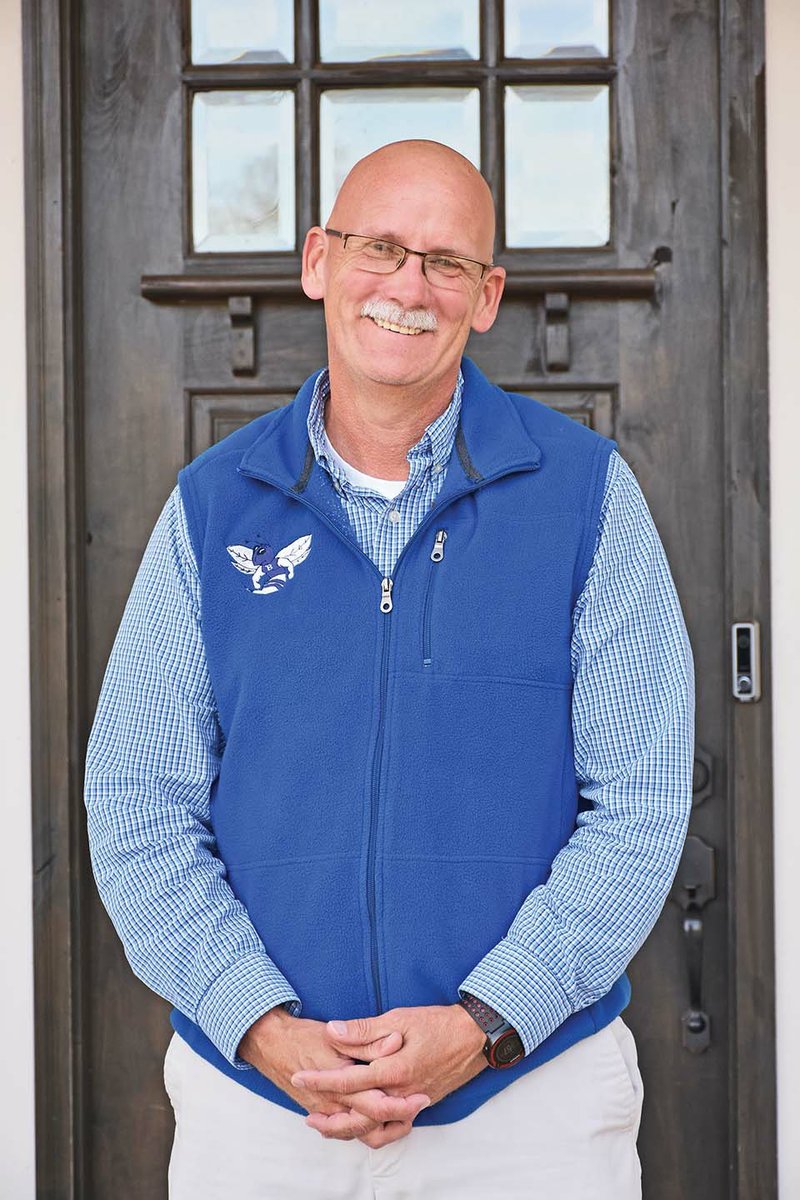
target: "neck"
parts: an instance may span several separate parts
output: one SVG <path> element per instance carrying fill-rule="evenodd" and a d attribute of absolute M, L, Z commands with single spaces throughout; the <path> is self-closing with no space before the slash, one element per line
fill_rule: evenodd
<path fill-rule="evenodd" d="M 330 366 L 330 393 L 325 405 L 324 418 L 326 432 L 332 444 L 342 457 L 356 469 L 375 477 L 401 481 L 408 477 L 409 467 L 406 454 L 420 439 L 426 428 L 446 409 L 452 398 L 458 376 L 457 368 L 452 380 L 438 381 L 433 388 L 429 383 L 404 387 L 367 381 L 356 388 Z"/>

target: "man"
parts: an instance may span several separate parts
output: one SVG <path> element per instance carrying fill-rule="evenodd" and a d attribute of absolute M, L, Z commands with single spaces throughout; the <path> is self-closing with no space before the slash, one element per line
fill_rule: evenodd
<path fill-rule="evenodd" d="M 89 748 L 86 793 L 94 874 L 136 973 L 176 1006 L 164 1075 L 177 1118 L 169 1189 L 171 1197 L 592 1197 L 624 1200 L 642 1194 L 635 1144 L 643 1095 L 632 1037 L 619 1016 L 630 995 L 624 968 L 655 922 L 677 866 L 691 804 L 692 658 L 664 554 L 638 486 L 611 443 L 533 400 L 496 389 L 463 354 L 470 330 L 488 331 L 496 318 L 505 272 L 493 264 L 494 216 L 489 188 L 465 158 L 434 142 L 412 141 L 387 145 L 358 163 L 342 185 L 327 227 L 309 231 L 303 251 L 303 290 L 325 306 L 329 366 L 308 380 L 292 403 L 235 433 L 185 468 L 148 545 L 109 664 Z"/>

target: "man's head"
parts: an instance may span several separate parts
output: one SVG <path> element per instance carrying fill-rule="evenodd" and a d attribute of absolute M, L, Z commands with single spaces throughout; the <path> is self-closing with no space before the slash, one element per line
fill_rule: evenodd
<path fill-rule="evenodd" d="M 382 273 L 391 263 L 372 260 L 359 239 L 347 240 L 316 226 L 308 232 L 303 252 L 303 286 L 308 297 L 324 300 L 331 372 L 349 385 L 364 387 L 368 382 L 404 386 L 452 387 L 470 330 L 487 331 L 494 322 L 506 272 L 491 265 L 494 237 L 494 205 L 487 183 L 468 160 L 448 147 L 432 141 L 404 141 L 386 145 L 355 164 L 340 189 L 326 228 L 388 242 L 417 251 L 436 252 L 487 265 L 485 270 L 469 265 L 452 273 L 452 264 L 442 264 L 409 253 L 398 270 Z"/>

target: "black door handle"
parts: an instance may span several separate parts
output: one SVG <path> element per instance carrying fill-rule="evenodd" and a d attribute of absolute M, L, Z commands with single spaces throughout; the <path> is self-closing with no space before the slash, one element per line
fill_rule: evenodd
<path fill-rule="evenodd" d="M 702 1008 L 703 919 L 698 915 L 686 915 L 683 921 L 683 930 L 685 942 L 689 981 L 689 1008 L 682 1019 L 685 1029 L 684 1044 L 696 1053 L 708 1045 L 710 1030 L 709 1018 Z M 692 1045 L 687 1044 L 687 1037 L 691 1037 Z M 703 1040 L 703 1045 L 698 1045 L 697 1039 Z"/>
<path fill-rule="evenodd" d="M 673 897 L 684 911 L 682 927 L 687 966 L 689 993 L 689 1008 L 683 1012 L 681 1019 L 683 1045 L 691 1053 L 702 1053 L 710 1043 L 711 1021 L 702 1004 L 702 979 L 704 930 L 702 910 L 715 895 L 715 853 L 713 848 L 695 835 L 690 835 L 687 839 L 672 891 Z"/>

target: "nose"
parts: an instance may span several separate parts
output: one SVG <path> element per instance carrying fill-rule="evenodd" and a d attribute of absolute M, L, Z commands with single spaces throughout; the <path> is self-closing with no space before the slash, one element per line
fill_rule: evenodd
<path fill-rule="evenodd" d="M 386 278 L 394 299 L 408 308 L 429 303 L 431 287 L 423 271 L 423 260 L 421 256 L 409 252 L 402 266 Z"/>

